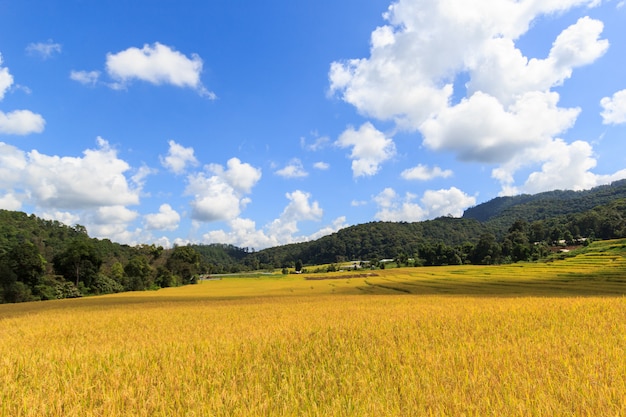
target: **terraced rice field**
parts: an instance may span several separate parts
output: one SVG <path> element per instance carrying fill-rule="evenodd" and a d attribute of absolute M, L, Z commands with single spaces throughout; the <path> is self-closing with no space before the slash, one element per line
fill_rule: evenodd
<path fill-rule="evenodd" d="M 335 273 L 313 281 L 301 276 L 221 279 L 187 287 L 52 302 L 0 305 L 0 416 L 367 416 L 450 415 L 487 416 L 626 415 L 626 261 L 626 241 L 596 242 L 582 254 L 549 263 L 484 267 L 472 266 L 392 269 L 365 276 Z"/>

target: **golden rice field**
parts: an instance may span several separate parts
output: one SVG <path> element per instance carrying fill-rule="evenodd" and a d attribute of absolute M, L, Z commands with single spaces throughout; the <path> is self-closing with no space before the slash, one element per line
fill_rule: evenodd
<path fill-rule="evenodd" d="M 597 242 L 587 253 L 551 263 L 501 266 L 388 269 L 362 278 L 350 273 L 330 273 L 323 279 L 309 280 L 301 276 L 221 279 L 193 286 L 89 298 L 0 306 L 0 416 L 531 416 L 626 416 L 626 241 Z"/>

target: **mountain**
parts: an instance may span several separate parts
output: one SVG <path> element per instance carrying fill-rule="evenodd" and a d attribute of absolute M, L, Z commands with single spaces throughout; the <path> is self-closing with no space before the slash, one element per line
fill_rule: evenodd
<path fill-rule="evenodd" d="M 621 237 L 626 217 L 626 179 L 584 191 L 567 191 L 559 190 L 530 195 L 497 198 L 466 210 L 462 218 L 443 217 L 432 220 L 412 223 L 374 222 L 352 226 L 314 241 L 269 248 L 249 255 L 242 261 L 251 267 L 271 268 L 292 265 L 299 259 L 305 264 L 313 265 L 353 260 L 367 260 L 393 258 L 402 255 L 411 257 L 418 256 L 428 265 L 445 263 L 456 256 L 464 262 L 476 261 L 479 256 L 470 249 L 477 245 L 483 236 L 490 235 L 504 246 L 504 252 L 499 255 L 499 261 L 542 257 L 542 253 L 531 255 L 535 249 L 530 247 L 534 242 L 548 242 L 569 238 L 594 236 L 598 238 Z M 513 238 L 511 228 L 517 228 L 516 232 L 524 234 L 526 250 L 513 256 L 513 246 L 521 245 L 519 236 Z M 448 256 L 440 254 L 447 251 Z M 493 258 L 488 262 L 497 262 Z"/>
<path fill-rule="evenodd" d="M 507 197 L 499 197 L 466 210 L 461 218 L 468 219 L 473 219 L 483 223 L 498 236 L 503 236 L 507 229 L 517 220 L 523 220 L 530 223 L 534 221 L 544 220 L 561 216 L 588 211 L 598 206 L 605 205 L 615 200 L 626 198 L 626 180 L 621 180 L 609 184 L 582 191 L 558 190 L 529 195 L 522 195 Z"/>
<path fill-rule="evenodd" d="M 537 194 L 497 198 L 467 210 L 461 218 L 444 217 L 420 222 L 372 222 L 349 227 L 314 241 L 285 245 L 256 251 L 224 244 L 192 245 L 167 249 L 153 245 L 128 246 L 102 239 L 89 238 L 85 228 L 79 225 L 73 227 L 20 212 L 0 210 L 0 302 L 13 302 L 149 289 L 193 283 L 199 274 L 221 273 L 331 264 L 327 267 L 315 267 L 321 271 L 343 261 L 368 261 L 370 266 L 385 267 L 381 260 L 390 258 L 403 265 L 494 264 L 543 259 L 550 254 L 551 246 L 563 242 L 570 245 L 595 239 L 626 238 L 626 180 L 584 191 L 554 191 Z"/>

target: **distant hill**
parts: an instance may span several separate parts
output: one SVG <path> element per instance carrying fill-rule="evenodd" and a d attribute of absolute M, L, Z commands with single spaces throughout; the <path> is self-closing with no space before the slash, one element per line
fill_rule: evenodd
<path fill-rule="evenodd" d="M 426 245 L 435 245 L 439 243 L 450 245 L 460 245 L 466 242 L 477 242 L 481 234 L 485 232 L 485 226 L 476 220 L 444 217 L 427 221 L 410 223 L 402 222 L 372 222 L 348 227 L 314 241 L 288 245 L 265 249 L 254 254 L 260 265 L 280 265 L 300 259 L 307 264 L 322 264 L 354 260 L 368 260 L 388 258 L 393 258 L 401 254 L 412 256 L 417 253 Z"/>
<path fill-rule="evenodd" d="M 559 190 L 530 195 L 522 195 L 511 197 L 499 197 L 466 210 L 462 218 L 443 217 L 432 220 L 411 223 L 401 222 L 372 222 L 349 227 L 314 241 L 268 248 L 246 256 L 243 262 L 252 267 L 276 267 L 293 264 L 297 259 L 308 265 L 322 264 L 352 260 L 368 260 L 418 255 L 431 259 L 427 264 L 441 264 L 454 257 L 451 251 L 464 262 L 472 262 L 477 256 L 470 248 L 477 244 L 483 235 L 489 234 L 504 245 L 500 260 L 507 261 L 506 251 L 521 242 L 510 242 L 518 238 L 509 237 L 509 242 L 504 242 L 515 223 L 524 230 L 516 230 L 526 235 L 525 246 L 540 241 L 558 240 L 564 237 L 590 235 L 600 238 L 621 237 L 626 217 L 626 179 L 610 184 L 583 191 L 565 191 Z M 542 254 L 532 255 L 532 248 L 524 252 L 525 256 L 538 257 Z M 449 256 L 433 253 L 447 251 Z"/>
<path fill-rule="evenodd" d="M 525 219 L 530 221 L 553 216 L 588 210 L 596 206 L 605 204 L 613 200 L 626 197 L 626 179 L 600 186 L 587 190 L 578 191 L 566 190 L 557 190 L 539 193 L 533 195 L 525 194 L 514 196 L 498 197 L 474 207 L 466 209 L 462 217 L 485 222 L 497 217 L 514 213 L 520 213 L 537 217 L 532 219 Z"/>
<path fill-rule="evenodd" d="M 393 259 L 395 264 L 420 266 L 462 264 L 498 264 L 542 259 L 549 255 L 554 245 L 563 242 L 568 245 L 587 243 L 592 239 L 626 238 L 626 179 L 586 191 L 554 191 L 537 194 L 497 198 L 467 210 L 461 218 L 444 217 L 420 222 L 373 222 L 351 226 L 314 241 L 279 246 L 257 251 L 225 244 L 191 245 L 166 249 L 152 245 L 129 246 L 102 239 L 90 238 L 82 225 L 71 226 L 19 212 L 0 210 L 0 303 L 60 298 L 134 290 L 153 289 L 196 282 L 198 275 L 329 264 L 328 269 L 343 261 L 368 261 L 364 265 L 381 268 L 386 267 L 380 260 Z"/>
<path fill-rule="evenodd" d="M 473 219 L 483 223 L 498 236 L 502 236 L 513 222 L 520 219 L 530 223 L 539 220 L 544 220 L 565 215 L 584 212 L 598 206 L 605 205 L 615 200 L 626 198 L 626 180 L 621 180 L 609 184 L 582 191 L 558 190 L 529 195 L 527 194 L 508 197 L 498 197 L 489 201 L 466 210 L 462 217 L 466 219 Z"/>

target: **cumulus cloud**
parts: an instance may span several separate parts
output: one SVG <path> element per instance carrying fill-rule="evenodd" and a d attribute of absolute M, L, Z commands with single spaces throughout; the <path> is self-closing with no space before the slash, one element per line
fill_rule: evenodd
<path fill-rule="evenodd" d="M 85 225 L 92 236 L 109 238 L 128 243 L 137 240 L 138 231 L 128 232 L 127 227 L 138 217 L 138 213 L 126 206 L 139 204 L 139 196 L 141 192 L 141 184 L 132 185 L 125 174 L 132 169 L 127 162 L 119 158 L 115 149 L 111 148 L 108 142 L 101 138 L 97 138 L 97 148 L 85 150 L 80 157 L 47 155 L 35 150 L 25 152 L 11 145 L 0 142 L 0 187 L 5 190 L 4 196 L 0 197 L 0 203 L 7 208 L 15 209 L 27 204 L 43 217 L 58 220 L 68 224 L 79 223 Z"/>
<path fill-rule="evenodd" d="M 93 86 L 98 82 L 100 75 L 100 71 L 78 71 L 72 70 L 70 73 L 70 79 L 78 82 L 84 85 L 89 85 Z"/>
<path fill-rule="evenodd" d="M 131 47 L 121 52 L 106 54 L 106 70 L 110 77 L 117 81 L 117 86 L 124 86 L 135 79 L 157 85 L 168 84 L 185 88 L 190 88 L 211 99 L 216 99 L 215 94 L 207 90 L 202 83 L 200 77 L 203 67 L 203 62 L 199 55 L 193 54 L 189 57 L 163 44 L 157 42 L 151 45 L 146 44 L 141 48 Z"/>
<path fill-rule="evenodd" d="M 401 174 L 401 178 L 408 180 L 416 180 L 425 181 L 433 179 L 439 177 L 443 178 L 447 178 L 453 175 L 453 170 L 442 170 L 439 166 L 430 167 L 420 164 L 416 165 L 418 166 L 403 171 Z"/>
<path fill-rule="evenodd" d="M 212 164 L 206 167 L 207 171 L 193 174 L 188 176 L 188 184 L 184 193 L 193 196 L 192 207 L 192 218 L 199 221 L 208 222 L 223 220 L 232 220 L 238 217 L 242 210 L 251 200 L 245 195 L 250 193 L 252 188 L 261 179 L 261 170 L 253 167 L 247 163 L 243 163 L 237 158 L 231 158 L 227 163 L 226 170 L 222 165 Z"/>
<path fill-rule="evenodd" d="M 403 199 L 391 188 L 386 188 L 373 199 L 378 206 L 379 210 L 374 217 L 382 221 L 405 221 L 412 222 L 426 220 L 428 211 L 418 204 L 413 202 L 417 196 L 408 192 Z"/>
<path fill-rule="evenodd" d="M 153 230 L 167 230 L 169 231 L 176 230 L 180 222 L 180 215 L 168 204 L 162 204 L 159 208 L 159 212 L 145 215 L 144 217 L 146 229 Z"/>
<path fill-rule="evenodd" d="M 601 99 L 600 103 L 603 109 L 601 113 L 603 124 L 621 124 L 626 123 L 626 88 L 615 93 L 610 97 L 605 97 Z"/>
<path fill-rule="evenodd" d="M 22 205 L 21 198 L 10 192 L 0 196 L 0 208 L 6 210 L 16 211 L 21 209 Z"/>
<path fill-rule="evenodd" d="M 528 58 L 516 47 L 513 39 L 497 37 L 489 38 L 478 51 L 475 57 L 476 62 L 466 66 L 471 75 L 467 86 L 469 95 L 479 91 L 497 98 L 505 106 L 512 104 L 519 95 L 534 91 L 545 91 L 554 86 L 562 85 L 565 80 L 571 77 L 574 68 L 592 63 L 605 53 L 610 43 L 604 39 L 599 39 L 603 28 L 603 23 L 597 20 L 583 17 L 560 33 L 554 42 L 548 56 L 544 59 Z"/>
<path fill-rule="evenodd" d="M 534 20 L 542 16 L 549 16 L 579 7 L 593 7 L 599 4 L 598 0 L 520 1 L 454 0 L 443 2 L 424 0 L 399 0 L 391 5 L 384 16 L 388 23 L 372 31 L 369 57 L 332 62 L 329 72 L 330 93 L 353 105 L 361 114 L 380 120 L 393 120 L 399 129 L 420 133 L 424 145 L 432 150 L 452 152 L 459 160 L 522 167 L 542 161 L 537 159 L 511 164 L 518 154 L 535 155 L 573 125 L 581 111 L 578 107 L 564 108 L 559 106 L 559 96 L 552 88 L 563 84 L 576 68 L 593 63 L 607 51 L 610 42 L 601 38 L 603 22 L 585 16 L 559 33 L 546 57 L 526 57 L 517 46 L 518 39 L 529 31 Z M 614 98 L 605 98 L 605 124 L 614 119 Z M 468 79 L 463 90 L 455 91 L 454 86 L 459 74 Z"/>
<path fill-rule="evenodd" d="M 299 230 L 298 224 L 303 221 L 320 221 L 324 212 L 317 201 L 310 202 L 311 194 L 299 190 L 284 195 L 290 201 L 280 215 L 262 228 L 258 228 L 254 220 L 238 217 L 226 221 L 231 230 L 214 230 L 203 234 L 203 241 L 209 243 L 227 243 L 242 247 L 264 248 L 292 243 L 312 240 L 332 233 L 347 226 L 343 216 L 337 218 L 329 225 L 324 226 L 317 231 L 309 235 L 298 235 Z"/>
<path fill-rule="evenodd" d="M 116 150 L 110 147 L 106 140 L 98 138 L 98 148 L 85 150 L 83 157 L 53 156 L 46 155 L 34 150 L 28 153 L 28 162 L 24 172 L 26 184 L 33 198 L 39 207 L 72 208 L 90 208 L 103 206 L 132 205 L 139 203 L 139 190 L 131 188 L 124 173 L 130 169 L 128 163 L 118 158 Z"/>
<path fill-rule="evenodd" d="M 504 163 L 524 149 L 543 145 L 555 135 L 571 127 L 574 123 L 580 111 L 578 108 L 564 109 L 558 107 L 559 94 L 552 92 L 530 92 L 523 95 L 512 105 L 506 109 L 495 97 L 478 91 L 468 99 L 464 99 L 457 105 L 442 110 L 436 118 L 431 118 L 423 123 L 421 129 L 424 136 L 424 144 L 435 150 L 444 150 L 454 152 L 460 160 L 493 163 Z"/>
<path fill-rule="evenodd" d="M 3 62 L 2 56 L 0 53 L 0 101 L 3 100 L 5 94 L 13 84 L 14 80 L 12 75 L 10 73 L 8 68 L 2 66 Z"/>
<path fill-rule="evenodd" d="M 252 189 L 260 179 L 262 174 L 260 169 L 256 168 L 249 164 L 241 162 L 238 158 L 235 157 L 228 160 L 225 168 L 218 164 L 214 164 L 208 165 L 207 169 L 217 175 L 224 178 L 230 187 L 233 187 L 237 192 L 246 194 L 251 192 Z"/>
<path fill-rule="evenodd" d="M 131 188 L 124 174 L 130 168 L 128 164 L 117 157 L 117 152 L 111 148 L 106 140 L 98 137 L 98 148 L 85 150 L 83 157 L 53 156 L 43 154 L 35 150 L 26 153 L 10 145 L 0 142 L 0 148 L 3 152 L 0 157 L 0 172 L 3 178 L 0 182 L 4 187 L 23 190 L 30 203 L 42 208 L 75 209 L 95 208 L 102 206 L 139 204 L 139 190 Z"/>
<path fill-rule="evenodd" d="M 40 133 L 44 130 L 45 124 L 45 120 L 41 115 L 34 113 L 29 110 L 15 110 L 8 113 L 0 112 L 0 134 L 21 135 L 25 135 L 33 133 Z"/>
<path fill-rule="evenodd" d="M 215 230 L 205 233 L 202 238 L 205 243 L 222 243 L 231 244 L 240 247 L 250 247 L 259 249 L 279 245 L 277 240 L 265 234 L 263 230 L 257 229 L 256 224 L 253 220 L 244 218 L 234 218 L 227 223 L 231 230 Z"/>
<path fill-rule="evenodd" d="M 330 167 L 329 163 L 323 162 L 324 161 L 321 161 L 314 163 L 313 166 L 315 169 L 322 170 L 328 170 Z"/>
<path fill-rule="evenodd" d="M 503 165 L 492 172 L 492 176 L 502 182 L 502 190 L 501 195 L 509 195 L 521 192 L 532 194 L 555 189 L 563 189 L 580 190 L 587 189 L 621 179 L 626 178 L 626 169 L 607 175 L 596 174 L 590 171 L 596 166 L 597 161 L 594 157 L 591 145 L 584 141 L 576 141 L 570 144 L 560 139 L 555 139 L 540 149 L 533 149 L 519 155 L 508 164 Z M 513 175 L 518 166 L 524 165 L 524 161 L 529 159 L 540 162 L 541 169 L 530 174 L 522 186 L 514 186 Z"/>
<path fill-rule="evenodd" d="M 184 172 L 189 165 L 194 166 L 198 166 L 198 161 L 194 155 L 194 149 L 191 147 L 185 147 L 172 140 L 168 141 L 169 146 L 168 153 L 165 157 L 160 157 L 161 165 L 176 174 L 180 174 Z"/>
<path fill-rule="evenodd" d="M 343 132 L 335 143 L 337 147 L 346 148 L 351 147 L 352 151 L 349 158 L 352 159 L 352 169 L 354 177 L 367 176 L 373 176 L 378 172 L 382 163 L 394 156 L 396 151 L 394 142 L 383 133 L 377 130 L 370 122 L 365 122 L 357 131 L 353 127 L 349 127 Z"/>
<path fill-rule="evenodd" d="M 405 221 L 412 222 L 421 221 L 438 217 L 450 215 L 456 217 L 460 217 L 466 208 L 475 205 L 476 201 L 474 197 L 468 195 L 455 187 L 449 189 L 433 190 L 427 190 L 423 195 L 419 203 L 414 202 L 417 198 L 416 194 L 406 193 L 404 197 L 399 196 L 393 188 L 387 188 L 373 198 L 379 209 L 375 216 L 378 219 L 384 221 Z"/>
<path fill-rule="evenodd" d="M 26 52 L 31 55 L 36 55 L 45 60 L 61 52 L 62 48 L 61 44 L 55 42 L 51 40 L 48 40 L 45 42 L 30 43 L 26 48 Z"/>
<path fill-rule="evenodd" d="M 300 178 L 308 176 L 308 172 L 304 168 L 301 161 L 296 158 L 290 161 L 286 166 L 276 171 L 275 173 L 280 176 L 284 178 Z"/>
<path fill-rule="evenodd" d="M 290 201 L 281 214 L 280 217 L 267 226 L 268 234 L 281 242 L 292 243 L 294 236 L 298 231 L 298 222 L 306 220 L 315 221 L 319 221 L 323 215 L 323 211 L 317 201 L 310 202 L 311 194 L 298 190 L 291 193 L 286 193 L 286 196 Z"/>
<path fill-rule="evenodd" d="M 45 121 L 42 116 L 29 110 L 14 110 L 7 113 L 0 111 L 0 134 L 15 135 L 25 135 L 33 133 L 39 133 L 43 131 L 45 126 Z M 0 101 L 2 101 L 6 93 L 13 85 L 14 80 L 7 67 L 2 66 L 3 62 L 2 56 L 0 53 Z"/>

